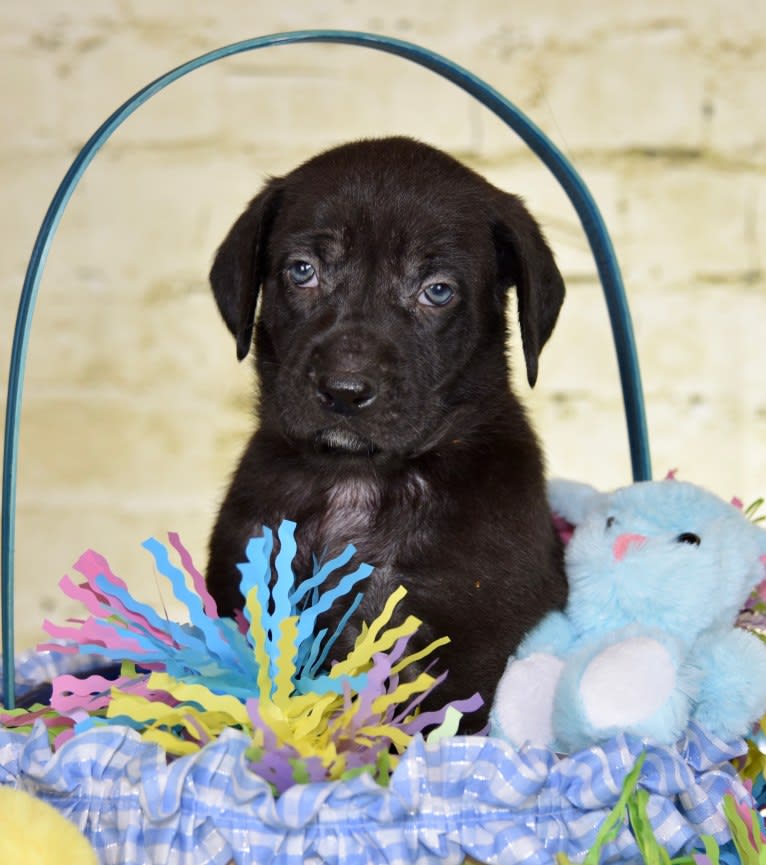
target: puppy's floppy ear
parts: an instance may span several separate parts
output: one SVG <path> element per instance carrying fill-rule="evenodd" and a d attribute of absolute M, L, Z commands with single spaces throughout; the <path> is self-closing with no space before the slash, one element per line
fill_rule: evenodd
<path fill-rule="evenodd" d="M 553 256 L 539 226 L 518 196 L 499 192 L 494 214 L 495 219 L 492 228 L 497 257 L 498 281 L 502 290 L 513 284 L 517 289 L 518 310 L 528 381 L 532 387 L 537 379 L 539 354 L 552 332 L 564 298 L 564 283 Z"/>
<path fill-rule="evenodd" d="M 267 242 L 269 232 L 278 208 L 282 182 L 278 178 L 269 180 L 263 189 L 251 202 L 231 228 L 216 254 L 209 276 L 214 296 L 225 323 L 236 339 L 237 356 L 240 361 L 250 352 L 258 294 L 265 275 Z"/>

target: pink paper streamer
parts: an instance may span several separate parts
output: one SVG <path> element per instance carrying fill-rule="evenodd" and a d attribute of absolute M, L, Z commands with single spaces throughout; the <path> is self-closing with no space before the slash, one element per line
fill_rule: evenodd
<path fill-rule="evenodd" d="M 212 618 L 219 618 L 218 609 L 215 601 L 206 588 L 206 583 L 204 577 L 196 568 L 190 554 L 180 540 L 178 533 L 174 532 L 168 532 L 168 538 L 170 543 L 179 555 L 182 566 L 189 575 L 196 591 L 202 600 L 204 612 Z"/>
<path fill-rule="evenodd" d="M 111 687 L 120 687 L 135 680 L 125 677 L 112 680 L 96 675 L 90 676 L 84 679 L 71 675 L 60 675 L 52 681 L 52 694 L 50 702 L 52 707 L 63 714 L 68 714 L 77 709 L 84 709 L 88 711 L 94 711 L 107 706 L 111 700 Z"/>
<path fill-rule="evenodd" d="M 46 619 L 43 623 L 43 629 L 49 634 L 55 638 L 71 640 L 82 645 L 89 644 L 105 648 L 125 650 L 128 658 L 132 654 L 140 657 L 146 649 L 137 640 L 120 635 L 114 628 L 95 619 L 89 618 L 77 628 L 73 628 L 57 625 Z M 38 646 L 38 650 L 50 647 L 51 643 Z"/>
<path fill-rule="evenodd" d="M 86 579 L 93 593 L 98 597 L 104 599 L 108 610 L 107 615 L 112 614 L 116 611 L 128 620 L 137 624 L 162 642 L 173 646 L 172 639 L 167 633 L 151 624 L 141 613 L 126 608 L 119 599 L 112 596 L 105 598 L 95 581 L 98 576 L 103 575 L 113 584 L 129 594 L 129 589 L 126 583 L 113 573 L 104 557 L 92 550 L 88 550 L 80 558 L 75 565 L 75 569 L 79 571 Z"/>

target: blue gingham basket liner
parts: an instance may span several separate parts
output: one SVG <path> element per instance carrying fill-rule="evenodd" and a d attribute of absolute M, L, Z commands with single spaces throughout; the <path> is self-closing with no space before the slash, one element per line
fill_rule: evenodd
<path fill-rule="evenodd" d="M 52 754 L 44 725 L 39 721 L 30 735 L 0 729 L 0 783 L 20 787 L 53 804 L 85 832 L 105 865 L 228 865 L 328 863 L 336 865 L 459 863 L 468 855 L 482 862 L 552 865 L 557 851 L 581 861 L 620 793 L 626 777 L 643 751 L 647 752 L 639 784 L 650 792 L 648 813 L 657 838 L 672 856 L 690 846 L 700 834 L 711 834 L 721 844 L 730 838 L 719 805 L 725 792 L 746 803 L 750 797 L 728 761 L 746 750 L 743 742 L 727 743 L 713 739 L 694 726 L 674 748 L 647 746 L 635 737 L 621 735 L 604 744 L 562 759 L 543 747 L 515 750 L 499 740 L 480 737 L 453 737 L 430 745 L 418 737 L 401 760 L 387 788 L 381 788 L 367 774 L 349 781 L 297 785 L 275 799 L 268 784 L 252 772 L 244 755 L 250 739 L 233 729 L 198 753 L 168 762 L 164 752 L 127 727 L 98 728 L 78 735 Z M 624 827 L 601 861 L 626 862 L 641 858 L 629 829 Z M 55 660 L 38 657 L 21 662 L 18 679 L 30 682 L 29 667 L 54 675 L 56 663 L 72 664 L 73 656 L 54 655 Z"/>
<path fill-rule="evenodd" d="M 24 653 L 17 658 L 15 681 L 17 696 L 22 696 L 32 688 L 42 683 L 50 681 L 58 675 L 63 673 L 75 675 L 83 674 L 111 662 L 105 657 L 89 654 L 66 654 L 45 650 Z M 67 645 L 64 641 L 50 640 L 50 644 Z M 4 666 L 0 662 L 0 676 Z M 0 689 L 0 702 L 2 702 L 2 693 Z"/>

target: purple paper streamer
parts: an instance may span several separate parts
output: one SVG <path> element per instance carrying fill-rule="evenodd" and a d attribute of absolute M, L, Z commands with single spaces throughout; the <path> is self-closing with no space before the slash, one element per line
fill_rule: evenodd
<path fill-rule="evenodd" d="M 391 664 L 385 654 L 379 653 L 373 656 L 373 666 L 367 673 L 367 682 L 359 692 L 357 698 L 357 710 L 350 724 L 352 731 L 365 726 L 373 715 L 372 705 L 375 699 L 385 693 L 385 684 L 391 674 Z"/>

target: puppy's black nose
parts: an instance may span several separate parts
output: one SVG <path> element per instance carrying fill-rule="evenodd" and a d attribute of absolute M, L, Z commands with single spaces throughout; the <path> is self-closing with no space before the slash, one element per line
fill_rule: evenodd
<path fill-rule="evenodd" d="M 340 373 L 330 373 L 319 378 L 317 382 L 317 395 L 321 405 L 329 410 L 342 415 L 351 415 L 359 413 L 373 403 L 377 395 L 377 389 L 375 384 L 367 378 L 358 374 Z"/>

